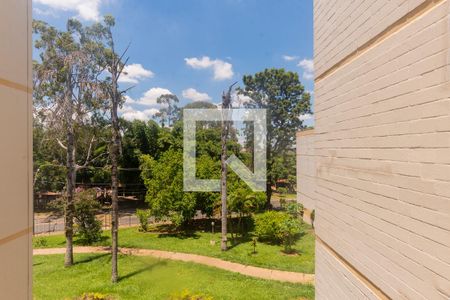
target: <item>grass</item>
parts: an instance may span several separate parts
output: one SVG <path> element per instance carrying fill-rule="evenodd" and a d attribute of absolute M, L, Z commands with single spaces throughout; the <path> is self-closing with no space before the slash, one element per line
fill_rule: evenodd
<path fill-rule="evenodd" d="M 277 282 L 257 279 L 205 266 L 189 263 L 161 260 L 149 257 L 142 257 L 119 255 L 119 264 L 120 280 L 116 285 L 110 284 L 110 254 L 79 254 L 75 256 L 77 263 L 73 267 L 63 268 L 63 255 L 33 256 L 33 275 L 34 299 L 72 299 L 86 292 L 94 292 L 110 295 L 117 299 L 170 299 L 171 295 L 187 289 L 193 293 L 199 293 L 218 299 L 314 299 L 314 290 L 313 286 Z"/>
<path fill-rule="evenodd" d="M 225 252 L 220 251 L 220 233 L 214 234 L 201 231 L 196 231 L 188 233 L 176 233 L 140 232 L 135 228 L 128 228 L 120 229 L 119 236 L 119 243 L 121 247 L 140 248 L 172 251 L 197 254 L 214 257 L 243 264 L 267 268 L 283 270 L 306 273 L 314 273 L 314 250 L 315 240 L 314 235 L 309 225 L 304 224 L 305 233 L 296 243 L 294 247 L 296 254 L 292 255 L 283 254 L 281 245 L 273 245 L 257 242 L 256 254 L 253 254 L 253 248 L 250 237 L 242 240 Z M 60 235 L 49 236 L 34 238 L 34 247 L 39 248 L 64 247 L 65 243 L 64 236 Z M 105 232 L 105 238 L 97 245 L 110 245 L 109 236 L 109 232 Z M 216 241 L 213 246 L 210 241 Z"/>

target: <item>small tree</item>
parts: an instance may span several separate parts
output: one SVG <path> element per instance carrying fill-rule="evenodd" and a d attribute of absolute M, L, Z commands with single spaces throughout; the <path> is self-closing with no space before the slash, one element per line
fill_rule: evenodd
<path fill-rule="evenodd" d="M 148 226 L 149 222 L 148 219 L 149 219 L 151 215 L 151 211 L 148 209 L 137 209 L 136 212 L 136 214 L 138 218 L 140 223 L 140 227 L 139 230 L 145 232 L 149 231 L 148 230 Z"/>
<path fill-rule="evenodd" d="M 183 169 L 182 152 L 170 149 L 162 154 L 157 161 L 149 155 L 140 155 L 140 161 L 141 175 L 147 189 L 146 202 L 148 202 L 150 208 L 153 215 L 158 218 L 169 218 L 176 227 L 180 226 L 184 224 L 195 215 L 196 201 L 195 193 L 183 191 Z"/>
<path fill-rule="evenodd" d="M 91 244 L 95 242 L 100 240 L 102 232 L 101 229 L 101 222 L 96 219 L 96 214 L 101 207 L 100 203 L 96 199 L 96 190 L 87 190 L 76 194 L 75 199 L 75 212 L 76 232 L 79 236 L 81 240 L 84 244 Z"/>
<path fill-rule="evenodd" d="M 284 212 L 270 211 L 266 212 L 255 216 L 255 233 L 259 240 L 263 241 L 267 241 L 278 244 L 283 243 L 285 252 L 289 253 L 292 252 L 292 246 L 298 238 L 301 232 L 301 224 L 299 220 Z"/>
<path fill-rule="evenodd" d="M 284 250 L 287 254 L 292 252 L 292 246 L 295 242 L 301 232 L 301 225 L 298 219 L 291 218 L 287 218 L 281 223 L 280 230 L 280 235 L 284 246 Z"/>

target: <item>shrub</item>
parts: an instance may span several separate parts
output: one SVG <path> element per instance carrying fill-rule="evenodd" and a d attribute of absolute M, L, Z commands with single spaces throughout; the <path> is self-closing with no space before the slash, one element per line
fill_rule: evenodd
<path fill-rule="evenodd" d="M 38 237 L 34 239 L 34 247 L 37 248 L 42 248 L 47 246 L 48 244 L 47 240 L 43 237 Z"/>
<path fill-rule="evenodd" d="M 301 222 L 285 212 L 268 211 L 266 212 L 255 216 L 255 233 L 259 240 L 272 242 L 279 243 L 283 243 L 285 246 L 285 250 L 290 251 L 292 246 L 295 242 L 301 232 Z"/>
<path fill-rule="evenodd" d="M 170 297 L 170 300 L 212 300 L 214 299 L 210 296 L 205 295 L 201 294 L 196 294 L 192 293 L 188 290 L 183 290 L 182 292 L 174 294 Z"/>
<path fill-rule="evenodd" d="M 290 216 L 283 212 L 272 211 L 268 211 L 261 214 L 255 215 L 255 233 L 259 240 L 264 241 L 279 242 L 283 239 L 280 233 L 281 225 Z"/>
<path fill-rule="evenodd" d="M 285 207 L 285 211 L 290 215 L 295 218 L 297 218 L 303 216 L 303 212 L 304 208 L 302 204 L 295 202 L 289 202 Z"/>
<path fill-rule="evenodd" d="M 148 231 L 148 220 L 151 214 L 151 211 L 148 209 L 137 209 L 136 212 L 136 214 L 138 218 L 140 223 L 140 227 L 139 230 L 144 232 Z"/>
<path fill-rule="evenodd" d="M 295 242 L 301 232 L 301 224 L 298 219 L 295 219 L 291 217 L 284 220 L 280 227 L 280 234 L 281 234 L 285 252 L 287 253 L 291 253 L 292 251 L 292 246 Z"/>
<path fill-rule="evenodd" d="M 86 244 L 91 244 L 101 239 L 101 222 L 96 219 L 96 212 L 100 209 L 101 205 L 96 199 L 96 194 L 95 190 L 86 190 L 75 195 L 75 212 L 76 232 L 79 236 L 81 241 Z"/>

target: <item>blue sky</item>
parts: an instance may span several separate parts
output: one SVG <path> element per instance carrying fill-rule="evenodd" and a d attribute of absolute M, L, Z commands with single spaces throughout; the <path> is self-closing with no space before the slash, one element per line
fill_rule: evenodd
<path fill-rule="evenodd" d="M 129 97 L 121 112 L 126 118 L 148 119 L 158 108 L 155 102 L 157 96 L 168 91 L 177 95 L 181 101 L 181 105 L 194 101 L 203 100 L 218 103 L 223 90 L 236 80 L 241 84 L 242 75 L 256 73 L 266 68 L 276 67 L 298 72 L 306 90 L 313 91 L 313 13 L 312 0 L 174 0 L 170 1 L 158 0 L 146 1 L 128 0 L 33 0 L 33 17 L 63 29 L 66 21 L 70 17 L 76 17 L 87 24 L 100 19 L 102 15 L 111 14 L 116 18 L 115 36 L 118 49 L 124 49 L 130 42 L 128 75 L 123 78 L 122 87 L 136 86 L 128 92 Z M 308 120 L 306 124 L 311 124 L 312 120 Z"/>

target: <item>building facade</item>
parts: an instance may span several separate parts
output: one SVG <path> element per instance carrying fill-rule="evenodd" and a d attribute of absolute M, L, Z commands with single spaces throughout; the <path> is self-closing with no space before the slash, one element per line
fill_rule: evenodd
<path fill-rule="evenodd" d="M 31 288 L 32 279 L 31 274 L 32 257 L 31 252 L 32 212 L 32 98 L 31 90 L 32 86 L 31 66 L 31 0 L 0 0 L 0 7 L 0 161 L 0 299 L 32 299 Z"/>
<path fill-rule="evenodd" d="M 379 0 L 343 1 L 314 0 L 315 68 L 315 128 L 313 134 L 299 133 L 298 138 L 298 198 L 308 209 L 315 209 L 316 251 L 316 299 L 450 299 L 450 67 L 450 0 Z"/>

